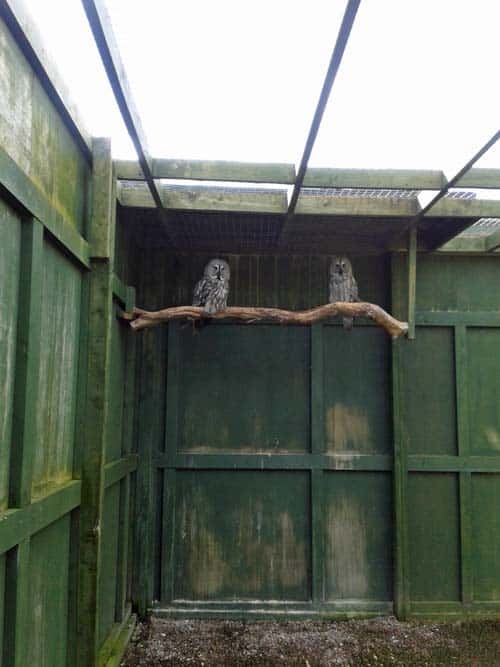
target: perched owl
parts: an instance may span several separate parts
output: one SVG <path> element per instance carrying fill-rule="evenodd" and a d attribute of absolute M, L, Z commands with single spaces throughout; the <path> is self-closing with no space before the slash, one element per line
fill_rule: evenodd
<path fill-rule="evenodd" d="M 337 256 L 332 259 L 330 266 L 329 299 L 329 303 L 340 302 L 354 302 L 359 301 L 357 284 L 352 271 L 352 267 L 348 258 L 343 256 Z M 343 317 L 343 327 L 348 330 L 352 329 L 353 323 L 353 318 Z"/>
<path fill-rule="evenodd" d="M 214 258 L 205 266 L 203 278 L 195 285 L 193 300 L 193 306 L 202 306 L 207 313 L 213 314 L 226 308 L 229 289 L 230 273 L 230 269 L 228 264 L 225 260 Z"/>

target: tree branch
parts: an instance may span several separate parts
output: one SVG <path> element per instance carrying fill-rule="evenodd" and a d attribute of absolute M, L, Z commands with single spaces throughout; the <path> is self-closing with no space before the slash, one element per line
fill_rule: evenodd
<path fill-rule="evenodd" d="M 394 318 L 378 305 L 365 302 L 350 303 L 346 302 L 337 302 L 302 311 L 291 311 L 274 308 L 246 307 L 233 306 L 214 314 L 207 314 L 202 307 L 190 306 L 179 306 L 156 311 L 148 311 L 135 307 L 131 313 L 123 313 L 122 317 L 130 322 L 130 326 L 136 331 L 156 326 L 167 321 L 186 318 L 194 320 L 212 319 L 216 320 L 233 319 L 251 323 L 261 321 L 276 322 L 282 324 L 290 324 L 307 325 L 321 320 L 339 315 L 356 318 L 363 317 L 371 319 L 379 326 L 385 329 L 392 339 L 407 334 L 408 324 Z"/>

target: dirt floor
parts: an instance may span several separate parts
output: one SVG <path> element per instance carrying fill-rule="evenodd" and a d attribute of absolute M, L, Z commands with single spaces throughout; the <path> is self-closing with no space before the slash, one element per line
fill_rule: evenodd
<path fill-rule="evenodd" d="M 128 667 L 178 666 L 189 665 L 199 667 L 257 667 L 285 665 L 306 667 L 341 666 L 364 667 L 400 666 L 409 667 L 443 666 L 500 667 L 500 621 L 482 621 L 446 623 L 401 623 L 392 617 L 358 621 L 305 621 L 271 622 L 165 620 L 153 619 L 137 628 L 122 665 Z"/>

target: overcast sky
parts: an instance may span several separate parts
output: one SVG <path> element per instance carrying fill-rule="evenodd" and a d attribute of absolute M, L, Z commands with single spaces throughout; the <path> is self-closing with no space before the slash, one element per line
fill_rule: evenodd
<path fill-rule="evenodd" d="M 345 7 L 345 0 L 254 0 L 250 3 L 226 0 L 107 0 L 107 5 L 152 155 L 159 157 L 275 162 L 299 162 Z M 310 161 L 310 166 L 374 168 L 437 168 L 452 176 L 500 126 L 499 46 L 500 2 L 496 0 L 361 0 L 361 5 Z M 80 0 L 24 0 L 92 135 L 111 136 L 115 157 L 135 158 L 97 53 Z M 476 165 L 500 167 L 499 144 Z"/>

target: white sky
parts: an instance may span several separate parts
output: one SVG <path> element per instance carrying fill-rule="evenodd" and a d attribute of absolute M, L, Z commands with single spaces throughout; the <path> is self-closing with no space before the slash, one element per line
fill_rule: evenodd
<path fill-rule="evenodd" d="M 152 156 L 158 157 L 299 163 L 345 6 L 345 0 L 254 0 L 250 3 L 225 0 L 107 0 L 107 5 Z M 310 161 L 309 166 L 375 168 L 437 168 L 452 176 L 500 126 L 499 46 L 500 2 L 495 0 L 362 0 L 361 5 Z M 117 158 L 135 158 L 97 53 L 80 0 L 24 0 L 92 135 L 112 137 L 113 153 Z M 499 143 L 475 166 L 500 168 Z"/>

